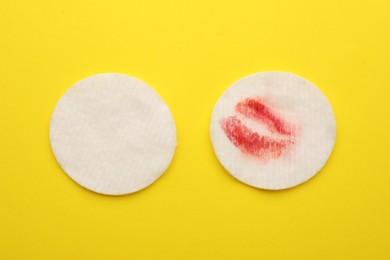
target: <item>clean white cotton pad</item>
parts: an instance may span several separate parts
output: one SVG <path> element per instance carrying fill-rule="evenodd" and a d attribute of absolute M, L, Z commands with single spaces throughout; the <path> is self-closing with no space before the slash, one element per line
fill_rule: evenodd
<path fill-rule="evenodd" d="M 174 154 L 176 145 L 176 129 L 173 117 L 168 107 L 157 93 L 142 81 L 126 75 L 118 74 L 98 74 L 79 81 L 62 96 L 53 113 L 50 125 L 50 141 L 56 159 L 67 174 L 75 181 L 86 188 L 99 193 L 113 195 L 120 195 L 138 191 L 148 186 L 161 176 L 170 164 Z"/>
<path fill-rule="evenodd" d="M 306 181 L 317 173 L 324 165 L 330 156 L 335 142 L 336 130 L 335 118 L 331 107 L 325 96 L 310 82 L 294 74 L 283 72 L 262 72 L 245 77 L 236 82 L 224 92 L 216 104 L 212 114 L 210 130 L 212 144 L 218 159 L 228 172 L 241 181 L 254 187 L 273 190 L 284 189 L 298 185 Z"/>

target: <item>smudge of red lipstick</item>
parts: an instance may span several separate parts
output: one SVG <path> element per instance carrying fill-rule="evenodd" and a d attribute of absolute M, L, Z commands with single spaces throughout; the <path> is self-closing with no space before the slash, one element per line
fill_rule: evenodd
<path fill-rule="evenodd" d="M 261 99 L 248 98 L 243 101 L 238 103 L 236 106 L 236 111 L 242 114 L 247 117 L 255 120 L 266 125 L 267 128 L 272 132 L 276 132 L 283 135 L 292 135 L 293 127 L 287 122 L 273 112 L 272 112 L 271 108 L 267 107 L 266 105 L 262 103 Z"/>
<path fill-rule="evenodd" d="M 291 145 L 294 144 L 295 134 L 295 127 L 276 113 L 259 98 L 248 98 L 236 104 L 235 111 L 246 117 L 262 124 L 274 135 L 279 135 L 281 138 L 277 138 L 269 136 L 262 136 L 252 130 L 242 123 L 242 121 L 236 116 L 232 116 L 222 119 L 220 123 L 222 129 L 230 141 L 245 154 L 251 155 L 263 159 L 263 161 L 267 161 L 270 159 L 275 159 L 279 158 L 284 150 Z"/>

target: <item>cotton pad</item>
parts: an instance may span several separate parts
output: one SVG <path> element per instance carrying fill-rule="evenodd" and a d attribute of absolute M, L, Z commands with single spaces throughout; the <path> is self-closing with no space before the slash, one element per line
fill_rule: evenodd
<path fill-rule="evenodd" d="M 229 173 L 239 180 L 249 185 L 259 188 L 274 190 L 284 189 L 298 185 L 306 181 L 316 174 L 324 165 L 330 156 L 335 142 L 336 126 L 334 115 L 331 106 L 320 90 L 307 80 L 294 74 L 283 72 L 262 72 L 245 77 L 236 82 L 224 92 L 216 104 L 212 114 L 210 130 L 211 139 L 217 158 Z"/>
<path fill-rule="evenodd" d="M 78 82 L 64 94 L 57 104 L 52 116 L 50 126 L 50 142 L 56 159 L 63 169 L 71 178 L 82 186 L 98 193 L 113 195 L 119 195 L 136 192 L 148 186 L 158 179 L 168 167 L 173 157 L 176 145 L 176 129 L 173 117 L 168 107 L 157 93 L 150 87 L 138 79 L 123 74 L 99 74 L 84 79 Z"/>

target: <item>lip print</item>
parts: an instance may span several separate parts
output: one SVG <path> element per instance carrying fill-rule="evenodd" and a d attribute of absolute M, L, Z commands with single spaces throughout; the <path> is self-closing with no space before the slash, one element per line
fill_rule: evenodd
<path fill-rule="evenodd" d="M 217 159 L 230 175 L 244 183 L 257 188 L 272 190 L 278 190 L 290 188 L 300 184 L 308 180 L 321 170 L 331 154 L 335 142 L 336 132 L 336 122 L 330 103 L 321 91 L 311 82 L 297 75 L 287 72 L 275 72 L 271 71 L 257 73 L 241 78 L 235 82 L 224 91 L 217 101 L 212 112 L 210 123 L 210 139 Z"/>
<path fill-rule="evenodd" d="M 236 104 L 235 109 L 236 112 L 265 126 L 271 134 L 267 136 L 261 135 L 247 127 L 237 116 L 232 116 L 222 119 L 220 123 L 222 129 L 230 141 L 245 154 L 251 155 L 260 158 L 265 162 L 271 159 L 277 159 L 280 157 L 284 150 L 295 143 L 295 127 L 290 123 L 285 120 L 276 113 L 259 98 L 248 98 Z"/>

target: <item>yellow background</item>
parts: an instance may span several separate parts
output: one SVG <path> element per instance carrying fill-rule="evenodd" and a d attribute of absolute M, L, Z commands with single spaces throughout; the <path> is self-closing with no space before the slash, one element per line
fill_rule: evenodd
<path fill-rule="evenodd" d="M 390 259 L 390 208 L 389 134 L 390 86 L 390 0 L 269 1 L 175 0 L 156 1 L 142 0 L 83 1 L 79 0 L 43 1 L 0 1 L 0 259 L 345 259 Z M 51 113 L 62 94 L 77 81 L 93 74 L 118 71 L 144 80 L 157 91 L 171 108 L 178 128 L 178 146 L 172 165 L 160 179 L 147 189 L 132 195 L 113 197 L 95 194 L 77 185 L 59 167 L 50 148 L 48 130 Z M 276 192 L 255 189 L 238 182 L 224 170 L 215 157 L 209 138 L 209 121 L 213 106 L 224 90 L 237 79 L 252 73 L 267 70 L 289 71 L 309 79 L 325 93 L 333 107 L 337 122 L 337 140 L 332 156 L 323 170 L 309 182 L 292 189 Z"/>

